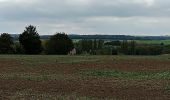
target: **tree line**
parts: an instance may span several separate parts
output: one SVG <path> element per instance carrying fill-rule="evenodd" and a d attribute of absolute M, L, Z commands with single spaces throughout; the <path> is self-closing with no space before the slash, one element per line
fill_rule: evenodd
<path fill-rule="evenodd" d="M 49 40 L 45 41 L 44 45 L 41 44 L 43 44 L 37 31 L 35 26 L 29 25 L 31 26 L 26 27 L 26 28 L 23 33 L 19 35 L 18 42 L 14 42 L 12 37 L 7 33 L 2 33 L 0 36 L 0 53 L 3 54 L 42 54 L 42 53 L 46 54 L 50 54 L 65 55 L 74 48 L 74 46 L 72 40 L 64 33 L 56 33 L 55 35 L 51 36 Z"/>
<path fill-rule="evenodd" d="M 52 54 L 61 55 L 66 55 L 72 50 L 75 48 L 77 54 L 81 54 L 100 55 L 155 55 L 166 54 L 170 54 L 170 45 L 164 45 L 163 43 L 159 44 L 140 44 L 133 40 L 123 40 L 107 41 L 100 39 L 82 39 L 78 41 L 74 42 L 70 39 L 68 35 L 64 33 L 57 33 L 53 35 L 47 40 L 41 40 L 35 26 L 29 25 L 31 26 L 26 27 L 24 31 L 19 36 L 18 40 L 14 41 L 12 37 L 8 34 L 3 32 L 0 36 L 0 54 L 45 54 L 54 55 Z"/>
<path fill-rule="evenodd" d="M 166 54 L 170 54 L 170 45 L 164 45 L 163 43 L 159 44 L 146 44 L 138 43 L 134 40 L 122 40 L 110 41 L 96 40 L 97 39 L 92 40 L 84 39 L 77 42 L 76 41 L 75 48 L 79 51 L 76 53 L 80 54 L 84 54 L 101 55 L 157 55 Z"/>
<path fill-rule="evenodd" d="M 68 36 L 72 39 L 96 39 L 111 40 L 169 40 L 170 38 L 169 36 L 137 36 L 123 35 L 76 35 L 72 34 L 74 35 L 70 35 Z M 47 36 L 46 38 L 48 38 Z"/>

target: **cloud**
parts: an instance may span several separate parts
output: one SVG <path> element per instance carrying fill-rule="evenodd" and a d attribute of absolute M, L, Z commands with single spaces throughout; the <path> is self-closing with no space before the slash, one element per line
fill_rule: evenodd
<path fill-rule="evenodd" d="M 132 2 L 142 4 L 148 6 L 153 6 L 155 2 L 155 0 L 132 0 Z"/>
<path fill-rule="evenodd" d="M 50 0 L 46 1 L 38 0 L 0 0 L 0 32 L 21 33 L 24 29 L 24 27 L 30 24 L 36 25 L 40 34 L 51 34 L 62 31 L 72 34 L 76 33 L 79 34 L 118 34 L 143 35 L 147 34 L 154 35 L 167 35 L 170 33 L 170 29 L 167 27 L 170 23 L 170 1 L 166 0 L 106 0 L 108 1 L 100 0 Z"/>

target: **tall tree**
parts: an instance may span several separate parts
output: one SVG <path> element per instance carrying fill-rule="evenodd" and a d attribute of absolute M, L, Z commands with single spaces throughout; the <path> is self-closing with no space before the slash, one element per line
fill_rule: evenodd
<path fill-rule="evenodd" d="M 0 53 L 3 54 L 13 53 L 13 43 L 14 45 L 12 38 L 9 34 L 5 33 L 4 33 L 0 35 Z"/>
<path fill-rule="evenodd" d="M 94 39 L 94 44 L 93 49 L 96 50 L 97 50 L 98 44 L 97 45 L 97 41 L 98 40 Z"/>
<path fill-rule="evenodd" d="M 104 44 L 104 40 L 98 40 L 98 49 L 102 49 Z"/>
<path fill-rule="evenodd" d="M 36 27 L 31 25 L 25 28 L 27 29 L 25 30 L 24 31 L 21 35 L 20 33 L 19 40 L 20 44 L 22 45 L 24 49 L 26 54 L 37 54 L 41 53 L 42 49 L 42 47 L 40 37 L 37 31 L 36 32 Z"/>
<path fill-rule="evenodd" d="M 48 54 L 52 54 L 65 55 L 69 53 L 67 52 L 70 52 L 74 47 L 72 40 L 69 38 L 67 34 L 63 33 L 58 33 L 50 37 L 50 40 L 47 42 L 46 47 L 46 53 Z"/>
<path fill-rule="evenodd" d="M 121 52 L 124 54 L 128 54 L 128 41 L 127 40 L 123 40 L 122 44 L 121 45 Z"/>
<path fill-rule="evenodd" d="M 131 55 L 135 55 L 136 53 L 135 48 L 136 50 L 136 43 L 134 40 L 130 41 L 129 45 L 130 43 L 130 50 L 129 54 Z"/>

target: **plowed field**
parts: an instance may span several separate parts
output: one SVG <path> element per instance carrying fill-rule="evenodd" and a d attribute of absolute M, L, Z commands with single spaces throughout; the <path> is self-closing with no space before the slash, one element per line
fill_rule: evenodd
<path fill-rule="evenodd" d="M 0 58 L 0 99 L 7 100 L 45 100 L 104 100 L 102 99 L 109 100 L 170 100 L 170 55 L 158 56 L 101 56 L 47 56 L 43 55 L 37 56 L 2 55 Z"/>

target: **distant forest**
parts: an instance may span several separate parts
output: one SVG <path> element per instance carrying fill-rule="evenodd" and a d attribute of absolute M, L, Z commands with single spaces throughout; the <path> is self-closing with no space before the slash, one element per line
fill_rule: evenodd
<path fill-rule="evenodd" d="M 110 40 L 170 40 L 170 36 L 137 36 L 123 35 L 69 35 L 68 34 L 69 38 L 74 39 L 95 39 Z M 45 40 L 50 38 L 51 35 L 40 35 L 40 38 Z M 11 34 L 11 36 L 12 36 L 14 40 L 18 40 L 19 35 L 17 34 Z"/>

